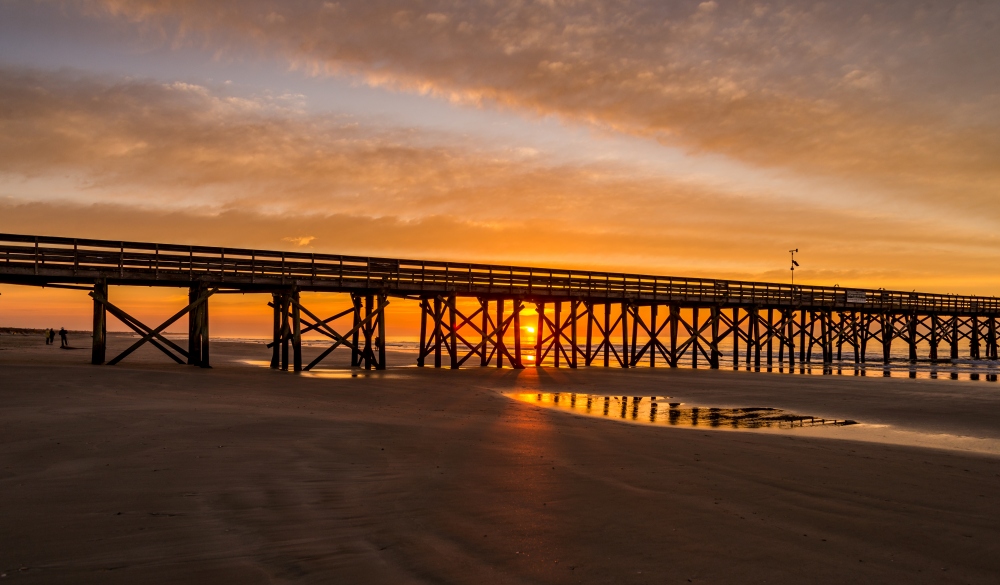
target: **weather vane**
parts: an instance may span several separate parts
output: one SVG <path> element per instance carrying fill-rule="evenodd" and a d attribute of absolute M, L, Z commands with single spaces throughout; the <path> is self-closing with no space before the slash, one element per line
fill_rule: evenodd
<path fill-rule="evenodd" d="M 791 285 L 794 286 L 794 274 L 795 268 L 799 266 L 799 263 L 795 259 L 795 254 L 800 251 L 797 248 L 789 251 L 791 255 L 791 268 L 790 266 L 791 274 Z"/>

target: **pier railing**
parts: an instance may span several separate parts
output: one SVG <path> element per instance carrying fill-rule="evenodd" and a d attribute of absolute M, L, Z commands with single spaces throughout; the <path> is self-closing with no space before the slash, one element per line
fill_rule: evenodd
<path fill-rule="evenodd" d="M 512 266 L 398 259 L 167 244 L 0 234 L 0 281 L 31 284 L 66 283 L 89 283 L 101 278 L 112 283 L 175 286 L 197 281 L 244 290 L 293 285 L 303 290 L 346 291 L 372 288 L 399 295 L 456 294 L 463 296 L 517 296 L 538 301 L 579 298 L 599 301 L 624 301 L 737 306 L 827 308 L 837 310 L 875 310 L 994 314 L 1000 313 L 1000 299 L 986 297 L 755 282 Z"/>

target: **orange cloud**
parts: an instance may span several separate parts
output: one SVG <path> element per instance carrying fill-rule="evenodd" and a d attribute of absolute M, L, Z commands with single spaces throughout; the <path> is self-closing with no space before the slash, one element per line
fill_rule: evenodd
<path fill-rule="evenodd" d="M 810 252 L 801 258 L 812 271 L 798 273 L 804 282 L 931 289 L 986 294 L 998 287 L 978 267 L 998 260 L 994 234 L 987 227 L 950 223 L 934 218 L 780 199 L 746 189 L 739 193 L 638 170 L 626 162 L 555 163 L 545 155 L 530 156 L 471 144 L 468 138 L 389 127 L 338 116 L 308 114 L 269 102 L 231 99 L 209 88 L 0 68 L 0 229 L 4 231 L 271 248 L 305 245 L 322 252 L 496 262 L 653 273 L 784 280 L 785 251 L 794 245 Z M 78 184 L 64 192 L 38 199 L 25 185 L 42 185 L 66 174 Z"/>
<path fill-rule="evenodd" d="M 124 19 L 176 43 L 203 43 L 234 55 L 252 50 L 285 56 L 295 66 L 319 73 L 355 75 L 374 85 L 442 96 L 458 102 L 486 104 L 564 116 L 662 140 L 699 152 L 721 153 L 759 166 L 788 168 L 811 175 L 845 177 L 891 190 L 899 197 L 1000 219 L 994 202 L 1000 177 L 1000 98 L 995 81 L 1000 59 L 996 30 L 1000 9 L 996 3 L 929 4 L 850 0 L 843 2 L 677 2 L 635 1 L 609 4 L 595 0 L 525 3 L 455 3 L 444 0 L 323 2 L 94 0 L 89 13 Z"/>

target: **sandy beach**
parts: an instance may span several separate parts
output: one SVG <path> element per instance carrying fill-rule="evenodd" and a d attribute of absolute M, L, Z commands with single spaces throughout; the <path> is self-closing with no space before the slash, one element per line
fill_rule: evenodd
<path fill-rule="evenodd" d="M 1000 440 L 1000 386 L 993 383 L 677 370 L 442 370 L 392 367 L 384 373 L 299 376 L 246 364 L 269 356 L 260 344 L 215 342 L 212 370 L 178 366 L 148 347 L 114 368 L 89 366 L 89 345 L 70 352 L 28 337 L 0 338 L 0 494 L 0 573 L 12 582 L 65 583 L 995 583 L 999 580 L 1000 458 L 990 452 Z M 724 407 L 768 406 L 807 415 L 860 421 L 860 426 L 809 432 L 750 432 L 643 425 L 575 415 L 510 399 L 504 393 L 518 390 L 625 396 L 663 395 L 687 404 Z M 919 440 L 931 446 L 879 442 L 876 435 L 886 430 Z M 390 366 L 410 364 L 413 356 L 391 353 Z M 111 336 L 111 352 L 130 343 L 127 337 Z"/>

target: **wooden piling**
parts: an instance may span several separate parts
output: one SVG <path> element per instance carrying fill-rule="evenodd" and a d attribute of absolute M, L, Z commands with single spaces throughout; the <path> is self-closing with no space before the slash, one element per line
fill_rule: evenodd
<path fill-rule="evenodd" d="M 370 294 L 366 294 L 364 300 L 364 306 L 365 312 L 364 316 L 365 324 L 363 328 L 364 332 L 364 344 L 363 355 L 364 369 L 371 370 L 375 364 L 373 363 L 374 359 L 373 349 L 373 325 L 371 320 L 374 309 L 374 295 Z M 436 363 L 436 367 L 440 367 L 440 363 Z"/>
<path fill-rule="evenodd" d="M 938 360 L 938 348 L 939 342 L 938 333 L 939 335 L 940 322 L 938 314 L 934 313 L 930 315 L 931 323 L 931 327 L 929 343 L 930 344 L 929 357 L 932 362 Z"/>
<path fill-rule="evenodd" d="M 739 344 L 740 340 L 740 332 L 741 334 L 739 315 L 740 310 L 738 307 L 734 307 L 732 313 L 732 333 L 733 347 L 732 352 L 733 358 L 733 370 L 739 370 L 740 354 Z"/>
<path fill-rule="evenodd" d="M 378 359 L 376 367 L 379 370 L 386 370 L 386 329 L 385 308 L 388 303 L 387 297 L 384 292 L 380 292 L 377 297 L 378 301 L 378 313 L 377 317 L 378 323 Z M 455 358 L 454 341 L 454 311 L 452 311 L 452 344 L 453 348 L 452 355 L 452 367 L 457 369 L 457 362 Z M 454 308 L 454 301 L 451 306 Z"/>
<path fill-rule="evenodd" d="M 856 364 L 861 361 L 860 348 L 860 339 L 859 335 L 860 331 L 860 325 L 862 321 L 862 314 L 859 312 L 852 312 L 851 332 L 853 343 L 852 343 L 854 354 L 854 363 Z"/>
<path fill-rule="evenodd" d="M 952 327 L 951 332 L 950 355 L 951 360 L 957 360 L 959 356 L 959 316 L 954 316 L 950 319 Z"/>
<path fill-rule="evenodd" d="M 514 299 L 513 304 L 514 351 L 514 362 L 511 366 L 517 369 L 523 369 L 521 341 L 520 314 L 523 308 L 523 302 L 519 299 Z"/>
<path fill-rule="evenodd" d="M 807 357 L 806 353 L 807 351 L 805 340 L 806 332 L 806 309 L 800 310 L 799 339 L 799 360 L 800 366 L 805 364 Z M 809 349 L 811 353 L 811 343 Z"/>
<path fill-rule="evenodd" d="M 636 366 L 637 343 L 638 333 L 639 315 L 640 307 L 636 305 L 633 309 L 632 322 L 632 333 L 631 337 L 632 341 L 628 358 L 629 366 Z"/>
<path fill-rule="evenodd" d="M 104 363 L 106 359 L 107 323 L 107 313 L 105 304 L 99 301 L 98 298 L 108 300 L 108 288 L 106 280 L 101 279 L 95 282 L 93 290 L 94 297 L 93 304 L 92 354 L 91 363 L 95 365 L 100 365 Z"/>
<path fill-rule="evenodd" d="M 272 369 L 280 369 L 280 351 L 281 323 L 280 319 L 281 313 L 281 296 L 277 293 L 272 293 L 273 326 L 272 333 L 272 353 L 270 365 Z"/>
<path fill-rule="evenodd" d="M 992 360 L 998 360 L 997 341 L 997 327 L 996 318 L 992 316 L 988 318 L 987 343 L 987 354 L 986 358 Z"/>
<path fill-rule="evenodd" d="M 434 349 L 434 368 L 441 368 L 442 362 L 442 300 L 440 296 L 435 296 L 433 303 L 434 311 L 434 333 L 433 337 Z"/>
<path fill-rule="evenodd" d="M 351 293 L 351 298 L 353 306 L 353 313 L 352 342 L 353 346 L 351 363 L 352 367 L 360 367 L 362 363 L 362 353 L 360 347 L 360 343 L 363 332 L 361 331 L 362 327 L 362 309 L 363 303 L 361 295 L 357 293 Z"/>
<path fill-rule="evenodd" d="M 678 365 L 678 354 L 677 356 L 678 346 L 679 312 L 679 305 L 672 303 L 669 307 L 669 313 L 668 318 L 670 334 L 670 361 L 669 366 L 675 369 Z"/>
<path fill-rule="evenodd" d="M 882 331 L 883 364 L 889 364 L 891 357 L 891 346 L 895 331 L 895 329 L 890 316 L 888 313 L 882 312 L 880 316 Z"/>
<path fill-rule="evenodd" d="M 200 315 L 200 360 L 198 364 L 200 368 L 211 368 L 210 354 L 209 315 L 209 303 L 210 299 L 206 298 L 198 307 Z M 206 291 L 207 286 L 204 286 L 201 291 Z"/>
<path fill-rule="evenodd" d="M 604 302 L 604 332 L 603 336 L 604 360 L 604 367 L 610 367 L 610 353 L 611 341 L 610 337 L 611 333 L 610 329 L 611 323 L 611 306 L 610 302 Z"/>
<path fill-rule="evenodd" d="M 456 324 L 457 302 L 456 296 L 453 292 L 448 299 L 449 327 L 448 342 L 450 358 L 450 369 L 458 369 L 457 340 Z M 384 328 L 383 315 L 380 315 L 380 328 L 381 334 L 384 340 Z"/>
<path fill-rule="evenodd" d="M 710 369 L 719 369 L 719 365 L 721 353 L 719 349 L 720 317 L 721 308 L 717 305 L 711 306 L 711 336 L 712 334 Z"/>
<path fill-rule="evenodd" d="M 628 315 L 628 302 L 621 302 L 621 318 L 622 340 L 623 345 L 622 347 L 621 368 L 630 368 L 629 355 Z"/>
<path fill-rule="evenodd" d="M 289 295 L 286 291 L 281 297 L 281 370 L 288 371 L 289 367 L 290 332 L 289 317 Z"/>
<path fill-rule="evenodd" d="M 794 367 L 795 363 L 796 348 L 795 339 L 795 310 L 788 310 L 787 333 L 786 341 L 788 349 L 788 358 L 790 371 Z"/>
<path fill-rule="evenodd" d="M 429 308 L 426 297 L 419 300 L 421 311 L 421 319 L 419 349 L 417 361 L 417 367 L 424 367 L 425 363 L 427 347 L 427 321 Z"/>
<path fill-rule="evenodd" d="M 555 326 L 553 330 L 552 348 L 552 352 L 554 355 L 553 363 L 556 368 L 560 367 L 561 354 L 562 348 L 562 326 L 561 313 L 562 301 L 557 301 L 553 303 L 554 307 L 554 322 Z"/>
<path fill-rule="evenodd" d="M 577 333 L 577 324 L 580 301 L 578 300 L 574 300 L 570 302 L 571 316 L 571 352 L 572 350 L 570 367 L 576 369 L 578 365 L 578 355 L 579 351 Z"/>
<path fill-rule="evenodd" d="M 488 350 L 489 336 L 488 330 L 489 320 L 489 300 L 480 296 L 479 298 L 481 313 L 481 345 L 481 355 L 480 366 L 485 368 L 488 364 L 489 352 Z"/>
<path fill-rule="evenodd" d="M 496 300 L 496 320 L 495 324 L 496 330 L 496 368 L 502 368 L 506 353 L 506 348 L 504 344 L 504 333 L 503 329 L 505 300 L 501 298 Z"/>
<path fill-rule="evenodd" d="M 200 313 L 200 306 L 191 309 L 188 314 L 188 349 L 187 364 L 196 366 L 200 365 L 201 357 L 201 343 L 200 336 L 201 332 Z M 189 304 L 194 303 L 199 295 L 200 287 L 196 284 L 189 287 L 189 291 L 188 300 Z"/>
<path fill-rule="evenodd" d="M 657 322 L 658 312 L 658 305 L 654 303 L 650 307 L 650 342 L 649 363 L 649 367 L 655 367 L 656 357 L 658 349 L 658 326 Z"/>
<path fill-rule="evenodd" d="M 543 303 L 536 303 L 536 309 L 537 321 L 535 333 L 535 338 L 536 340 L 534 348 L 535 352 L 535 367 L 540 367 L 542 359 L 542 349 L 544 337 L 544 333 L 546 324 L 544 318 L 546 303 L 542 302 Z"/>
<path fill-rule="evenodd" d="M 971 318 L 970 347 L 970 358 L 976 360 L 980 359 L 980 337 L 979 320 L 978 315 L 973 315 Z"/>
<path fill-rule="evenodd" d="M 774 317 L 774 310 L 770 308 L 767 311 L 767 333 L 766 362 L 768 367 L 771 367 L 773 362 Z"/>
<path fill-rule="evenodd" d="M 907 320 L 908 350 L 908 358 L 911 363 L 915 363 L 917 360 L 917 314 L 914 312 L 909 315 Z"/>
<path fill-rule="evenodd" d="M 697 369 L 698 365 L 698 355 L 700 347 L 699 309 L 696 305 L 692 310 L 692 335 L 693 343 L 691 344 L 692 360 L 692 368 Z"/>

